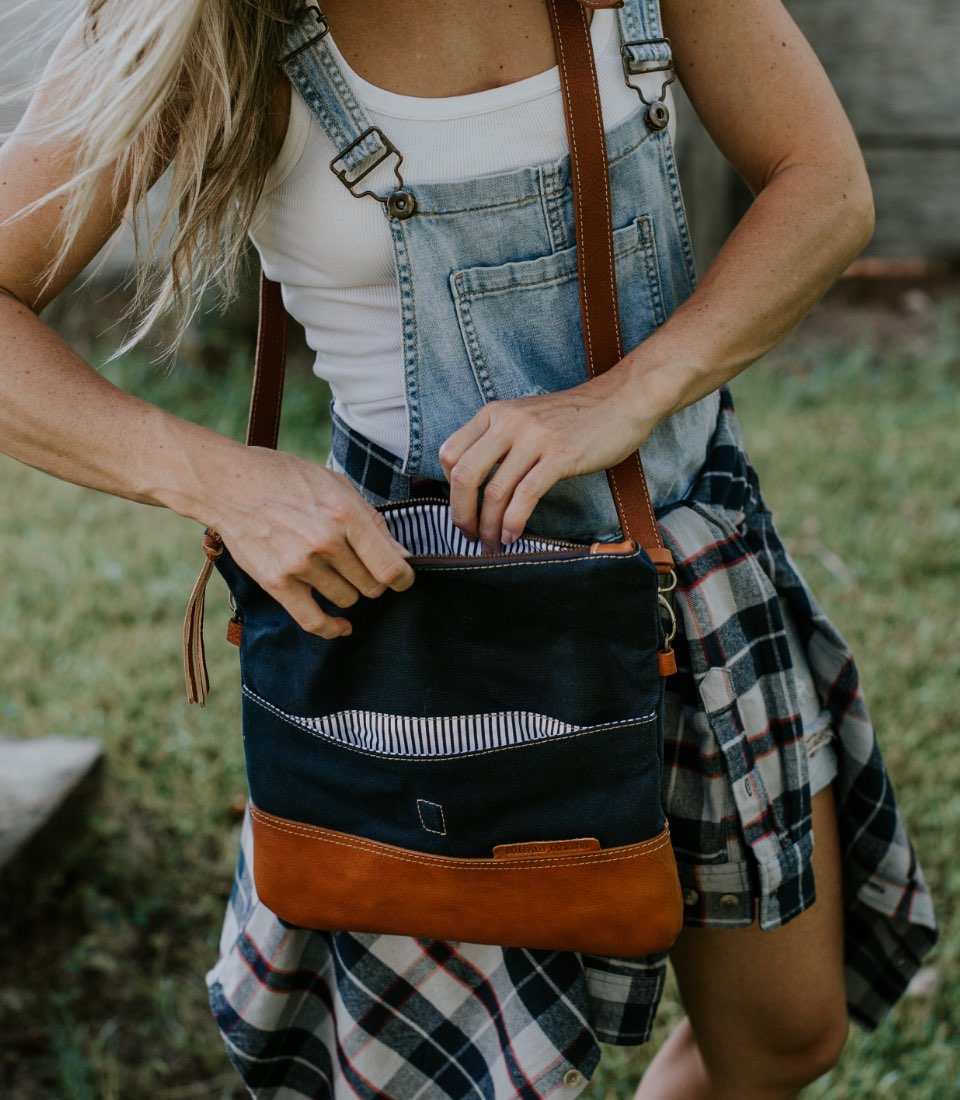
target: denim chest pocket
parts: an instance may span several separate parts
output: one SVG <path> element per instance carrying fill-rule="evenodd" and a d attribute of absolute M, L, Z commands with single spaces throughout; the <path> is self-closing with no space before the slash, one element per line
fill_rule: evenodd
<path fill-rule="evenodd" d="M 484 401 L 509 400 L 531 394 L 569 388 L 586 380 L 575 247 L 537 258 L 456 271 L 449 277 L 460 328 L 475 380 Z M 638 345 L 665 320 L 656 246 L 650 218 L 645 214 L 613 234 L 623 344 L 625 353 Z"/>

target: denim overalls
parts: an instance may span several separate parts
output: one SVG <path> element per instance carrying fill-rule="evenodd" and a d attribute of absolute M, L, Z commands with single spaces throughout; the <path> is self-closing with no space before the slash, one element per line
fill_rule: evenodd
<path fill-rule="evenodd" d="M 488 402 L 569 388 L 586 380 L 578 291 L 573 211 L 568 159 L 458 182 L 401 185 L 402 155 L 381 131 L 372 129 L 325 40 L 325 22 L 309 8 L 298 45 L 284 63 L 285 72 L 341 154 L 332 166 L 361 202 L 380 201 L 392 233 L 401 299 L 409 438 L 405 462 L 394 461 L 394 474 L 380 492 L 360 486 L 375 503 L 409 496 L 409 479 L 444 480 L 437 453 L 443 441 Z M 608 133 L 615 251 L 624 348 L 636 348 L 690 293 L 696 279 L 669 131 L 659 118 L 648 124 L 648 107 L 638 98 L 636 112 Z M 653 432 L 641 451 L 653 503 L 659 506 L 683 497 L 702 463 L 718 417 L 716 393 L 674 415 Z M 559 483 L 540 504 L 529 525 L 534 532 L 569 538 L 615 537 L 618 523 L 604 473 L 600 472 Z M 629 0 L 617 13 L 626 57 L 670 69 L 656 3 Z M 333 456 L 341 461 L 350 432 L 336 417 Z"/>

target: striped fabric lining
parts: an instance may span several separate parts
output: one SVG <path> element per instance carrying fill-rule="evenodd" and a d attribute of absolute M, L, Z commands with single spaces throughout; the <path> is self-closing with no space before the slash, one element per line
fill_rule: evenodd
<path fill-rule="evenodd" d="M 383 513 L 392 537 L 416 556 L 446 556 L 479 557 L 485 554 L 482 543 L 468 538 L 453 525 L 449 506 L 442 503 L 425 503 L 416 505 L 409 505 L 400 510 L 385 509 Z M 523 538 L 510 545 L 501 547 L 502 554 L 542 553 L 560 548 L 577 547 L 577 543 L 561 542 L 531 538 Z"/>
<path fill-rule="evenodd" d="M 321 717 L 304 717 L 288 714 L 244 687 L 244 695 L 253 702 L 295 726 L 354 748 L 386 755 L 424 757 L 447 756 L 493 750 L 519 744 L 619 726 L 640 725 L 656 720 L 656 712 L 618 722 L 595 726 L 580 726 L 534 712 L 512 711 L 443 717 L 414 717 L 356 710 L 344 711 Z"/>

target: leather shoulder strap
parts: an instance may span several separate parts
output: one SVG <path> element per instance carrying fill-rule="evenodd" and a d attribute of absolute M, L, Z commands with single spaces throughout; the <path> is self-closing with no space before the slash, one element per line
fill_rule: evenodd
<path fill-rule="evenodd" d="M 577 242 L 582 324 L 588 372 L 594 378 L 623 358 L 618 307 L 608 163 L 600 97 L 589 26 L 582 0 L 547 0 L 562 86 L 568 136 Z M 640 543 L 661 572 L 673 568 L 672 557 L 662 542 L 638 451 L 606 472 L 624 537 Z M 591 7 L 610 6 L 594 3 Z"/>
<path fill-rule="evenodd" d="M 277 447 L 285 372 L 288 317 L 283 301 L 280 284 L 270 280 L 261 272 L 259 299 L 259 315 L 256 352 L 246 439 L 248 445 L 273 449 Z"/>

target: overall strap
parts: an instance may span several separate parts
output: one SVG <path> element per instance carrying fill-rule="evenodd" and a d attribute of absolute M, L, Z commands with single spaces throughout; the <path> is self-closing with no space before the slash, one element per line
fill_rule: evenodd
<path fill-rule="evenodd" d="M 408 217 L 412 210 L 402 208 L 403 182 L 400 173 L 402 155 L 383 132 L 373 124 L 357 100 L 328 41 L 329 27 L 318 6 L 312 5 L 299 9 L 286 35 L 287 52 L 280 60 L 280 66 L 338 152 L 329 166 L 355 197 L 371 196 L 385 203 L 391 201 L 374 191 L 362 189 L 362 182 L 380 165 L 394 155 L 395 186 L 390 198 L 395 205 L 400 194 L 400 206 L 391 208 L 391 214 Z"/>
<path fill-rule="evenodd" d="M 623 4 L 616 9 L 621 31 L 621 35 L 623 43 L 647 43 L 652 45 L 648 55 L 651 60 L 660 57 L 670 60 L 669 49 L 663 50 L 654 45 L 664 41 L 663 31 L 658 0 L 624 0 Z M 636 55 L 638 59 L 642 51 L 638 51 Z"/>
<path fill-rule="evenodd" d="M 669 113 L 664 101 L 666 88 L 675 78 L 670 42 L 664 37 L 658 0 L 625 0 L 617 12 L 621 37 L 621 53 L 625 82 L 635 90 L 647 108 L 647 121 L 652 130 L 662 130 L 669 124 Z M 663 73 L 660 94 L 649 99 L 631 78 L 655 72 Z"/>
<path fill-rule="evenodd" d="M 383 157 L 386 153 L 379 131 L 372 127 L 370 120 L 357 101 L 348 82 L 327 41 L 329 26 L 319 7 L 311 5 L 298 10 L 287 32 L 286 41 L 287 52 L 279 61 L 280 66 L 340 154 L 344 169 L 351 173 L 358 171 L 375 156 Z"/>

